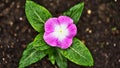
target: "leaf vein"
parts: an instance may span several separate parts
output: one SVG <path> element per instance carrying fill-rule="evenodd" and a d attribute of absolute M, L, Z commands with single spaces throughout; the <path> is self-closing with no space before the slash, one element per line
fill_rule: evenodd
<path fill-rule="evenodd" d="M 39 19 L 43 24 L 45 22 L 40 18 L 42 17 L 38 16 L 38 14 L 30 5 L 30 7 L 33 11 L 35 14 Z"/>

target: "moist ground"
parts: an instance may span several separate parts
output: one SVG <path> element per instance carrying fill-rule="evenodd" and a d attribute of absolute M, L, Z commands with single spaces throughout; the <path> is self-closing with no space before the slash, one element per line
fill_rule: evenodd
<path fill-rule="evenodd" d="M 91 52 L 93 56 L 95 62 L 93 67 L 86 67 L 77 65 L 69 61 L 68 62 L 68 68 L 120 68 L 120 1 L 118 0 L 35 0 L 35 2 L 40 4 L 46 7 L 53 15 L 53 16 L 57 16 L 61 15 L 61 14 L 72 6 L 80 2 L 84 1 L 85 3 L 85 7 L 82 15 L 78 24 L 77 23 L 78 32 L 77 36 L 80 40 L 84 42 Z M 25 0 L 0 0 L 0 68 L 18 68 L 18 63 L 22 55 L 23 50 L 26 48 L 27 44 L 31 42 L 38 33 L 31 27 L 26 18 L 24 10 L 25 6 Z M 38 62 L 29 66 L 29 67 L 26 68 L 57 68 L 57 66 L 51 65 L 51 64 L 47 58 L 46 56 L 45 58 Z"/>

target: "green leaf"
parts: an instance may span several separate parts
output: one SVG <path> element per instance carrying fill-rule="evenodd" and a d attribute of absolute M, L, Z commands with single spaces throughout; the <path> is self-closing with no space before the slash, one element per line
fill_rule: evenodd
<path fill-rule="evenodd" d="M 53 65 L 55 64 L 56 54 L 56 53 L 55 49 L 51 47 L 52 48 L 47 49 L 47 52 L 49 59 Z"/>
<path fill-rule="evenodd" d="M 31 42 L 23 53 L 22 57 L 19 64 L 19 68 L 23 68 L 32 64 L 40 60 L 47 55 L 45 52 L 45 51 L 36 50 L 33 46 L 33 42 L 32 44 Z"/>
<path fill-rule="evenodd" d="M 74 38 L 73 41 L 73 43 L 71 47 L 65 50 L 61 50 L 61 54 L 68 59 L 73 62 L 79 65 L 88 66 L 93 66 L 93 62 L 94 62 L 91 54 L 84 44 L 79 40 L 76 38 Z"/>
<path fill-rule="evenodd" d="M 56 55 L 56 62 L 59 68 L 67 68 L 67 59 L 58 51 Z"/>
<path fill-rule="evenodd" d="M 49 11 L 42 6 L 37 4 L 32 1 L 26 1 L 25 10 L 26 15 L 28 20 L 34 29 L 39 32 L 43 32 L 44 30 L 44 24 L 47 19 L 51 17 L 52 17 L 52 16 Z"/>
<path fill-rule="evenodd" d="M 63 56 L 61 54 L 57 49 L 58 48 L 54 48 L 50 47 L 52 48 L 47 49 L 47 53 L 50 61 L 51 61 L 52 64 L 56 64 L 54 63 L 56 62 L 59 68 L 67 68 L 67 59 Z"/>
<path fill-rule="evenodd" d="M 21 59 L 19 64 L 19 68 L 23 68 L 27 66 L 40 60 L 47 55 L 46 50 L 51 47 L 49 46 L 44 42 L 43 37 L 43 33 L 41 33 L 37 35 L 32 43 L 29 44 L 26 49 L 23 53 L 23 55 Z"/>
<path fill-rule="evenodd" d="M 44 50 L 50 48 L 50 46 L 46 44 L 43 38 L 43 33 L 41 33 L 37 35 L 34 40 L 32 44 L 33 44 L 34 48 L 37 50 Z"/>
<path fill-rule="evenodd" d="M 76 25 L 79 20 L 82 13 L 84 7 L 84 3 L 82 3 L 84 2 L 80 3 L 74 6 L 67 11 L 63 13 L 65 14 L 62 14 L 70 17 L 74 20 L 74 22 Z"/>

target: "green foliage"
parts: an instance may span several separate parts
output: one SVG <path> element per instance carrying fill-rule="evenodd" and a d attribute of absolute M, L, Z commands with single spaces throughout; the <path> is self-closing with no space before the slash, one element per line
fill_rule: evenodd
<path fill-rule="evenodd" d="M 33 43 L 30 43 L 26 49 L 23 53 L 22 57 L 19 64 L 19 68 L 25 68 L 27 66 L 40 60 L 47 55 L 45 52 L 45 51 L 36 50 L 33 45 Z"/>
<path fill-rule="evenodd" d="M 45 43 L 43 37 L 43 33 L 41 33 L 37 35 L 32 43 L 33 43 L 34 48 L 37 50 L 44 50 L 50 48 L 50 46 Z"/>
<path fill-rule="evenodd" d="M 26 1 L 25 10 L 26 15 L 28 20 L 34 29 L 39 32 L 43 32 L 44 30 L 44 24 L 47 19 L 53 16 L 49 13 L 49 11 L 48 10 L 41 6 L 37 4 L 32 1 Z"/>
<path fill-rule="evenodd" d="M 55 64 L 56 57 L 56 53 L 55 49 L 51 47 L 51 48 L 48 49 L 47 52 L 49 59 L 53 65 L 54 64 Z"/>
<path fill-rule="evenodd" d="M 67 68 L 67 59 L 63 56 L 62 55 L 57 49 L 59 48 L 52 48 L 52 47 L 47 50 L 47 51 L 49 59 L 53 65 L 54 64 L 55 64 L 56 61 L 56 65 L 57 64 L 59 68 Z"/>
<path fill-rule="evenodd" d="M 59 68 L 67 68 L 67 59 L 58 51 L 57 50 L 56 57 L 56 62 Z"/>
<path fill-rule="evenodd" d="M 23 55 L 21 59 L 19 64 L 19 68 L 23 68 L 27 66 L 40 60 L 47 55 L 46 50 L 46 49 L 51 48 L 44 42 L 43 38 L 43 34 L 41 33 L 37 35 L 32 43 L 29 44 L 26 49 L 23 53 Z"/>
<path fill-rule="evenodd" d="M 81 41 L 76 38 L 74 38 L 73 41 L 73 43 L 71 47 L 65 50 L 60 49 L 62 50 L 61 51 L 62 55 L 71 61 L 77 64 L 87 66 L 93 66 L 93 59 L 89 51 L 86 47 Z"/>
<path fill-rule="evenodd" d="M 84 2 L 80 3 L 74 6 L 68 10 L 69 11 L 64 12 L 64 15 L 71 17 L 74 21 L 75 24 L 77 24 L 82 13 L 84 7 L 84 3 L 82 3 Z"/>
<path fill-rule="evenodd" d="M 93 64 L 93 59 L 89 51 L 86 47 L 81 41 L 76 38 L 73 39 L 73 44 L 68 49 L 64 50 L 57 48 L 48 46 L 45 42 L 43 38 L 44 24 L 47 19 L 53 16 L 49 13 L 49 11 L 48 10 L 41 6 L 33 2 L 34 1 L 27 0 L 26 3 L 25 8 L 25 12 L 28 20 L 34 29 L 40 33 L 35 37 L 34 41 L 29 44 L 26 49 L 27 50 L 24 50 L 23 54 L 19 63 L 19 68 L 24 68 L 31 64 L 32 64 L 40 60 L 47 55 L 48 55 L 49 59 L 50 60 L 52 64 L 57 64 L 59 68 L 67 68 L 67 59 L 68 59 L 73 62 L 80 65 L 88 66 L 92 66 Z M 65 11 L 64 15 L 71 17 L 74 21 L 76 25 L 77 23 L 78 22 L 82 12 L 83 11 L 84 3 L 80 3 L 76 5 L 66 12 Z"/>

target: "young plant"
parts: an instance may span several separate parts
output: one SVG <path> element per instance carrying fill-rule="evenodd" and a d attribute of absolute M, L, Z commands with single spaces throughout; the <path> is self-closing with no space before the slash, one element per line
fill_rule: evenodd
<path fill-rule="evenodd" d="M 33 41 L 34 42 L 29 43 L 26 49 L 27 50 L 24 50 L 23 54 L 19 63 L 19 68 L 24 68 L 38 61 L 39 61 L 47 55 L 52 64 L 57 64 L 59 68 L 67 68 L 67 59 L 79 65 L 88 66 L 93 66 L 93 59 L 91 54 L 85 45 L 77 38 L 75 38 L 75 37 L 77 33 L 77 28 L 75 24 L 77 24 L 81 15 L 81 14 L 83 10 L 84 4 L 83 2 L 76 5 L 71 8 L 58 17 L 52 17 L 51 13 L 46 9 L 42 6 L 37 4 L 32 1 L 26 1 L 25 10 L 26 15 L 29 22 L 34 29 L 39 33 L 35 38 Z"/>

